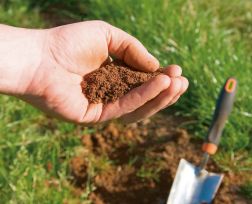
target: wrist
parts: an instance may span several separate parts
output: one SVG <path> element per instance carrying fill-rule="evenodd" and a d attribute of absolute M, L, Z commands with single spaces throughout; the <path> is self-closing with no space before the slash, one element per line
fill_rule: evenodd
<path fill-rule="evenodd" d="M 45 33 L 43 30 L 27 29 L 11 27 L 11 26 L 0 25 L 0 93 L 12 95 L 24 95 L 28 87 L 35 75 L 36 71 L 40 64 L 42 57 L 43 47 L 45 39 Z"/>

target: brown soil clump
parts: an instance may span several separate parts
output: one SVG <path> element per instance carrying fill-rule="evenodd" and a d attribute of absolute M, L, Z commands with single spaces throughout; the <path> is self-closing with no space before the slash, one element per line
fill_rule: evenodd
<path fill-rule="evenodd" d="M 178 128 L 178 124 L 184 121 L 170 116 L 158 114 L 154 117 L 136 124 L 124 125 L 115 123 L 111 123 L 104 125 L 96 125 L 96 133 L 90 133 L 82 136 L 82 141 L 84 153 L 78 156 L 87 159 L 90 155 L 94 156 L 93 162 L 97 162 L 102 155 L 108 158 L 111 162 L 109 168 L 98 170 L 92 179 L 92 181 L 96 188 L 89 196 L 93 204 L 165 204 L 179 163 L 180 159 L 183 158 L 196 165 L 200 163 L 202 154 L 201 149 L 202 141 L 197 140 L 193 140 L 185 130 Z M 224 180 L 216 196 L 214 204 L 234 204 L 232 203 L 246 204 L 250 202 L 238 195 L 239 185 L 236 181 L 242 178 L 239 174 L 225 172 Z M 81 171 L 87 167 L 84 161 L 82 169 L 79 165 L 72 165 L 72 169 L 76 189 L 83 189 L 85 181 L 79 176 L 87 174 Z M 213 172 L 223 172 L 214 161 L 210 160 L 206 170 Z M 95 166 L 99 168 L 100 164 L 89 162 L 89 165 Z M 82 163 L 77 159 L 77 164 Z M 80 173 L 75 172 L 80 170 Z"/>
<path fill-rule="evenodd" d="M 74 157 L 71 161 L 71 174 L 73 175 L 74 179 L 73 181 L 74 185 L 82 187 L 85 187 L 85 183 L 87 179 L 88 175 L 87 174 L 87 164 L 84 158 L 82 157 Z"/>
<path fill-rule="evenodd" d="M 141 85 L 147 81 L 151 78 L 161 73 L 162 69 L 160 69 L 153 73 L 148 73 L 136 71 L 122 63 L 117 61 L 118 62 L 113 62 L 98 69 L 86 75 L 83 79 L 81 84 L 83 92 L 91 104 L 92 103 L 101 103 L 105 104 L 116 101 L 117 99 L 126 94 L 131 90 Z"/>

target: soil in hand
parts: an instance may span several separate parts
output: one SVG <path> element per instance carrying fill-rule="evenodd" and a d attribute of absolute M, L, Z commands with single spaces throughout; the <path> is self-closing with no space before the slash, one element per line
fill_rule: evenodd
<path fill-rule="evenodd" d="M 193 140 L 185 130 L 178 128 L 178 126 L 183 120 L 166 115 L 158 114 L 154 117 L 136 124 L 124 125 L 113 122 L 108 124 L 95 126 L 96 132 L 83 135 L 81 138 L 83 146 L 82 151 L 72 161 L 71 166 L 74 186 L 80 193 L 85 191 L 87 181 L 88 169 L 96 169 L 96 173 L 91 178 L 93 184 L 96 188 L 89 196 L 93 204 L 165 204 L 181 157 L 194 164 L 199 164 L 202 157 L 201 146 L 203 141 Z M 214 204 L 232 204 L 234 203 L 245 204 L 250 203 L 240 196 L 238 192 L 244 176 L 234 173 L 225 173 L 224 180 L 216 196 Z M 212 172 L 223 173 L 214 161 L 210 160 L 207 166 L 207 170 Z"/>
<path fill-rule="evenodd" d="M 126 94 L 131 90 L 141 85 L 151 78 L 161 73 L 162 69 L 160 69 L 153 73 L 147 73 L 134 70 L 121 62 L 115 61 L 96 70 L 84 76 L 83 80 L 81 84 L 83 92 L 91 104 L 92 103 L 101 103 L 105 104 L 116 101 L 120 97 Z"/>

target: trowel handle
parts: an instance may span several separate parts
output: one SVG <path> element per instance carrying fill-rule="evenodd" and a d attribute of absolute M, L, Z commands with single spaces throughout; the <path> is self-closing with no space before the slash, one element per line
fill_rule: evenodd
<path fill-rule="evenodd" d="M 207 135 L 206 140 L 202 147 L 203 151 L 206 152 L 211 155 L 216 153 L 222 132 L 225 125 L 225 123 L 232 109 L 234 101 L 236 91 L 237 87 L 237 81 L 235 78 L 231 77 L 226 80 L 224 87 L 223 85 L 223 87 L 216 104 L 216 108 L 214 114 L 211 126 L 210 127 Z"/>

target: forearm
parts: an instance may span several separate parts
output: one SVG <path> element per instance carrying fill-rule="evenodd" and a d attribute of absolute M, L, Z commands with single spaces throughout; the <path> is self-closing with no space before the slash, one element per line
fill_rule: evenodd
<path fill-rule="evenodd" d="M 17 28 L 0 24 L 0 93 L 8 94 L 13 95 L 22 95 L 27 89 L 31 80 L 32 80 L 35 74 L 36 70 L 40 63 L 42 53 L 43 41 L 42 32 L 38 30 L 27 29 Z"/>

